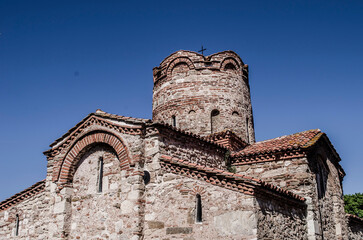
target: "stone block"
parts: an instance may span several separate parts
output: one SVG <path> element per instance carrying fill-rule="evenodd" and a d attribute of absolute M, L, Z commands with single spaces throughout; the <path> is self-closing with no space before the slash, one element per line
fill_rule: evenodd
<path fill-rule="evenodd" d="M 148 227 L 151 229 L 160 229 L 164 228 L 164 222 L 158 221 L 148 221 Z"/>
<path fill-rule="evenodd" d="M 214 217 L 214 225 L 220 234 L 226 236 L 233 234 L 233 235 L 248 236 L 253 234 L 252 230 L 257 227 L 257 220 L 253 211 L 231 211 Z"/>
<path fill-rule="evenodd" d="M 166 228 L 166 234 L 188 234 L 192 233 L 193 229 L 192 227 L 168 227 L 170 228 Z"/>

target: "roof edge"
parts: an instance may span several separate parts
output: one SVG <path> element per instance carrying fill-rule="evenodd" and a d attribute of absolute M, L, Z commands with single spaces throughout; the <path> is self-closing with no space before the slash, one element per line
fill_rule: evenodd
<path fill-rule="evenodd" d="M 183 134 L 183 135 L 191 137 L 207 143 L 218 147 L 227 151 L 229 149 L 224 146 L 211 140 L 210 140 L 206 137 L 201 136 L 197 134 L 183 130 L 179 128 L 177 128 L 167 123 L 155 122 L 148 126 L 160 127 L 164 127 L 170 130 Z"/>
<path fill-rule="evenodd" d="M 304 146 L 308 144 L 306 143 L 302 146 L 294 146 L 287 148 L 277 148 L 273 150 L 267 150 L 256 153 L 249 153 L 245 154 L 238 152 L 233 153 L 232 156 L 233 157 L 247 157 L 257 155 L 268 154 L 280 152 L 297 150 L 302 149 L 306 149 L 314 145 L 320 138 L 320 133 L 325 134 L 319 129 L 312 129 L 308 130 L 292 134 L 288 135 L 283 135 L 283 136 L 270 139 L 257 142 L 254 143 L 248 146 L 263 144 L 264 143 L 266 143 L 272 141 L 289 137 L 296 135 L 305 133 L 311 131 L 318 131 L 318 133 L 311 139 L 308 142 L 312 141 L 311 145 L 304 147 Z M 314 139 L 317 135 L 319 135 L 319 139 Z M 315 140 L 313 142 L 312 139 L 313 139 Z"/>
<path fill-rule="evenodd" d="M 35 195 L 43 191 L 45 187 L 45 179 L 36 183 L 24 190 L 18 193 L 17 193 L 10 197 L 0 202 L 0 211 L 6 210 L 7 209 L 21 202 L 26 200 Z"/>
<path fill-rule="evenodd" d="M 140 118 L 126 117 L 121 115 L 111 114 L 101 110 L 102 109 L 98 109 L 94 112 L 89 114 L 59 138 L 49 145 L 52 148 L 48 150 L 43 153 L 46 154 L 55 146 L 59 143 L 64 139 L 70 135 L 89 118 L 92 116 L 97 116 L 115 120 L 119 120 L 124 121 L 128 123 L 140 124 L 151 123 L 152 121 L 153 120 Z"/>
<path fill-rule="evenodd" d="M 224 187 L 228 189 L 236 190 L 241 191 L 247 194 L 253 195 L 254 190 L 260 191 L 260 190 L 264 189 L 285 198 L 293 200 L 301 204 L 305 205 L 305 198 L 298 195 L 292 192 L 268 183 L 256 178 L 254 178 L 240 174 L 231 173 L 217 168 L 213 168 L 192 163 L 188 161 L 183 160 L 164 155 L 162 155 L 160 159 L 165 162 L 178 165 L 185 168 L 194 169 L 205 174 L 209 174 L 223 178 L 228 182 L 231 180 L 236 181 L 241 181 L 250 185 L 251 186 L 255 187 L 255 189 L 244 186 L 238 185 L 235 183 L 225 184 L 226 186 L 222 185 L 222 181 L 216 180 L 207 180 L 207 182 Z"/>

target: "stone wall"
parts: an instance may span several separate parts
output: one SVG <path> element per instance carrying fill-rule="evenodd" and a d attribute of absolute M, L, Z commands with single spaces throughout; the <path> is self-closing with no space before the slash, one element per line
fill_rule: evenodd
<path fill-rule="evenodd" d="M 161 134 L 160 153 L 173 157 L 184 160 L 201 165 L 205 166 L 216 167 L 222 169 L 225 167 L 225 154 L 227 150 L 216 145 L 191 137 L 187 135 L 181 134 L 172 130 L 166 129 L 160 129 Z"/>
<path fill-rule="evenodd" d="M 256 239 L 257 229 L 257 220 L 255 216 L 254 201 L 254 197 L 222 188 L 200 181 L 179 176 L 175 174 L 165 172 L 161 172 L 145 187 L 145 224 L 144 235 L 145 239 Z M 196 222 L 196 196 L 198 193 L 201 197 L 202 207 L 202 222 Z"/>
<path fill-rule="evenodd" d="M 284 198 L 276 198 L 272 195 L 266 198 L 259 196 L 257 202 L 255 196 L 249 195 L 213 185 L 207 182 L 186 177 L 171 173 L 160 167 L 158 160 L 159 154 L 157 150 L 160 143 L 158 136 L 148 137 L 146 146 L 153 146 L 154 150 L 146 151 L 147 160 L 145 166 L 151 174 L 151 181 L 145 187 L 144 199 L 145 205 L 145 218 L 144 233 L 145 239 L 255 239 L 260 235 L 260 239 L 277 239 L 281 236 L 293 237 L 289 239 L 307 239 L 305 208 L 302 204 L 296 205 L 284 203 Z M 201 195 L 203 214 L 202 223 L 196 222 L 197 195 Z M 279 225 L 266 230 L 266 224 L 270 227 L 274 224 Z"/>
<path fill-rule="evenodd" d="M 51 211 L 49 238 L 54 239 L 91 239 L 91 237 L 97 237 L 101 239 L 139 239 L 142 229 L 140 211 L 140 197 L 142 193 L 142 171 L 140 171 L 140 163 L 143 153 L 143 141 L 139 131 L 127 131 L 123 134 L 109 124 L 100 125 L 100 121 L 94 121 L 84 128 L 65 149 L 53 157 L 49 158 L 47 179 L 50 183 L 50 192 L 53 203 L 50 207 Z M 102 192 L 98 192 L 99 160 L 102 155 L 103 163 Z M 54 172 L 61 172 L 60 176 L 67 180 L 66 184 L 54 181 Z M 64 159 L 71 159 L 69 171 L 66 166 L 59 164 Z M 68 170 L 69 174 L 64 177 L 63 169 Z M 127 128 L 134 127 L 128 123 Z M 70 153 L 73 158 L 67 158 Z M 62 170 L 56 169 L 62 166 Z"/>
<path fill-rule="evenodd" d="M 323 155 L 329 171 L 329 174 L 326 181 L 326 189 L 325 196 L 321 199 L 319 201 L 320 208 L 322 213 L 323 223 L 324 238 L 328 237 L 335 237 L 339 239 L 347 239 L 347 224 L 345 216 L 344 203 L 342 186 L 338 172 L 333 162 L 332 156 L 327 155 Z"/>
<path fill-rule="evenodd" d="M 257 212 L 258 239 L 292 239 L 296 240 L 301 239 L 307 239 L 307 229 L 305 212 L 305 208 L 301 208 L 287 204 L 277 199 L 269 198 L 257 198 L 258 207 Z"/>
<path fill-rule="evenodd" d="M 339 174 L 335 163 L 336 159 L 321 141 L 317 147 L 311 150 L 307 156 L 303 157 L 297 157 L 283 160 L 236 165 L 237 172 L 243 174 L 259 178 L 263 180 L 292 191 L 307 199 L 308 207 L 307 222 L 308 220 L 308 232 L 310 237 L 314 236 L 318 239 L 343 239 L 347 237 L 347 227 L 345 218 L 343 197 L 342 192 L 342 187 Z M 324 192 L 321 194 L 318 193 L 319 184 L 317 178 L 318 167 L 317 162 L 322 161 L 325 171 L 322 181 Z"/>
<path fill-rule="evenodd" d="M 45 192 L 41 192 L 20 203 L 19 203 L 4 211 L 0 211 L 0 240 L 17 239 L 49 239 L 48 236 L 49 227 L 48 223 L 49 217 L 49 210 L 50 200 L 48 194 Z M 19 218 L 18 236 L 15 236 L 16 222 L 16 214 Z"/>
<path fill-rule="evenodd" d="M 99 145 L 88 151 L 82 158 L 73 179 L 73 193 L 71 197 L 70 239 L 89 239 L 93 238 L 108 239 L 115 239 L 119 237 L 126 239 L 132 239 L 133 224 L 137 219 L 137 213 L 134 209 L 139 196 L 139 192 L 133 190 L 133 185 L 129 178 L 126 179 L 122 174 L 117 157 L 112 148 L 105 146 Z M 99 161 L 101 156 L 103 160 L 102 192 L 98 192 L 99 182 L 98 176 L 100 170 Z"/>
<path fill-rule="evenodd" d="M 314 177 L 311 173 L 308 163 L 307 157 L 301 157 L 299 158 L 295 158 L 277 161 L 261 162 L 239 165 L 234 165 L 238 173 L 244 174 L 248 176 L 252 176 L 273 184 L 275 185 L 302 195 L 302 196 L 306 196 L 311 190 L 310 185 L 314 182 Z"/>
<path fill-rule="evenodd" d="M 234 52 L 228 51 L 214 54 L 210 56 L 206 57 L 194 52 L 184 51 L 179 51 L 169 56 L 161 63 L 159 67 L 154 68 L 153 113 L 153 121 L 158 122 L 162 121 L 174 125 L 175 122 L 176 127 L 204 136 L 227 129 L 231 129 L 243 140 L 250 143 L 254 142 L 254 132 L 252 112 L 248 79 L 248 68 Z"/>

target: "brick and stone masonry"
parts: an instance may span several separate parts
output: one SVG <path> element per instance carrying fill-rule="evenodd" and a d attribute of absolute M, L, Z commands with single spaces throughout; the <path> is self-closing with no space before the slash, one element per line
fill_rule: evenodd
<path fill-rule="evenodd" d="M 187 131 L 203 136 L 222 131 L 227 128 L 233 130 L 240 138 L 246 142 L 251 143 L 255 142 L 252 109 L 250 95 L 248 73 L 248 65 L 244 64 L 240 57 L 235 53 L 231 51 L 222 52 L 208 56 L 204 56 L 195 52 L 185 51 L 179 51 L 172 54 L 162 61 L 159 67 L 154 67 L 153 112 L 153 122 L 165 122 Z"/>
<path fill-rule="evenodd" d="M 247 66 L 235 52 L 226 51 L 207 56 L 189 51 L 177 51 L 166 58 L 153 71 L 154 86 L 153 93 L 153 119 L 140 119 L 111 114 L 99 110 L 87 116 L 61 137 L 53 142 L 45 153 L 47 160 L 47 174 L 45 179 L 0 203 L 0 240 L 15 239 L 169 239 L 306 239 L 310 240 L 331 239 L 350 239 L 359 240 L 363 238 L 363 220 L 355 216 L 344 214 L 344 208 L 342 183 L 345 173 L 340 164 L 341 159 L 326 134 L 316 129 L 255 143 L 252 110 Z"/>

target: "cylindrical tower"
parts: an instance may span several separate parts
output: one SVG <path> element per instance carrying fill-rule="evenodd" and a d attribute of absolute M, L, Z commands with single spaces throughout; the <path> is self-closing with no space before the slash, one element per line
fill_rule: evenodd
<path fill-rule="evenodd" d="M 252 143 L 255 141 L 252 110 L 248 78 L 248 66 L 244 64 L 240 57 L 234 51 L 225 51 L 208 56 L 204 56 L 195 52 L 181 50 L 170 55 L 161 62 L 160 66 L 153 69 L 154 86 L 153 91 L 153 121 L 168 123 L 178 128 L 203 136 L 205 136 L 222 131 L 226 129 L 230 129 L 242 139 L 248 143 Z"/>

